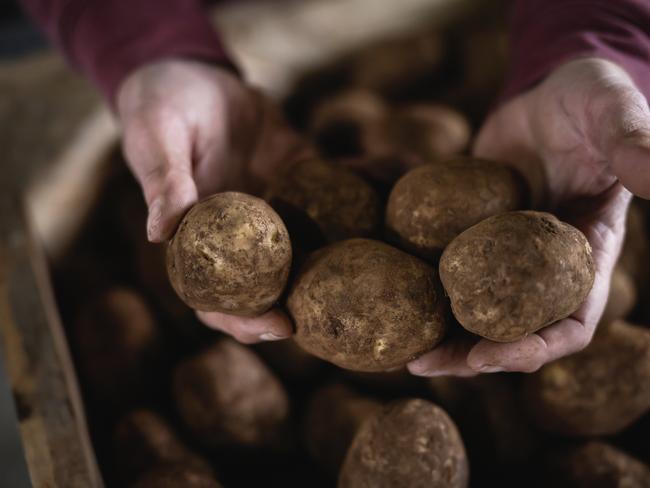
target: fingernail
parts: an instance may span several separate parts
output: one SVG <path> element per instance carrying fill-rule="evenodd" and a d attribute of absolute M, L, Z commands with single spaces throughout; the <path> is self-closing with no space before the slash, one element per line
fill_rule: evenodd
<path fill-rule="evenodd" d="M 419 376 L 424 375 L 428 373 L 428 367 L 426 361 L 415 360 L 410 362 L 407 366 L 408 370 L 411 374 Z"/>
<path fill-rule="evenodd" d="M 503 367 L 494 365 L 483 365 L 483 366 L 479 368 L 479 372 L 484 373 L 493 373 L 504 372 L 505 370 Z"/>
<path fill-rule="evenodd" d="M 158 236 L 163 204 L 162 198 L 157 198 L 152 204 L 149 209 L 147 224 L 147 233 L 149 241 L 154 241 Z"/>
<path fill-rule="evenodd" d="M 279 336 L 273 333 L 268 332 L 260 335 L 260 339 L 264 341 L 276 341 L 285 339 L 288 337 L 280 336 Z"/>

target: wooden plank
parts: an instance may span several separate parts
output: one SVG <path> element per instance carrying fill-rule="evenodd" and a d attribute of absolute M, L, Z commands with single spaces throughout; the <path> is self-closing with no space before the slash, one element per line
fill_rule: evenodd
<path fill-rule="evenodd" d="M 50 259 L 57 259 L 77 236 L 77 232 L 92 206 L 99 187 L 105 179 L 107 155 L 118 143 L 117 128 L 107 108 L 101 102 L 90 85 L 67 67 L 61 57 L 52 52 L 45 51 L 17 60 L 0 62 L 0 142 L 3 152 L 2 166 L 4 175 L 0 180 L 0 193 L 6 185 L 11 189 L 23 188 L 27 193 L 28 210 L 36 235 Z"/>
<path fill-rule="evenodd" d="M 0 338 L 6 370 L 11 382 L 27 460 L 33 485 L 37 488 L 83 488 L 103 486 L 86 427 L 85 417 L 74 370 L 52 292 L 44 256 L 33 238 L 25 217 L 22 201 L 15 197 L 4 195 L 0 198 Z"/>

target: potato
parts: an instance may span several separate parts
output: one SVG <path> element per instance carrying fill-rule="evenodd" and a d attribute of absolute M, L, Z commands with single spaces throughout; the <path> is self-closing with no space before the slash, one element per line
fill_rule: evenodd
<path fill-rule="evenodd" d="M 164 348 L 162 338 L 156 322 L 148 306 L 137 292 L 128 288 L 116 287 L 103 292 L 83 308 L 73 331 L 80 372 L 98 401 L 110 403 L 110 408 L 135 401 L 140 397 L 150 393 L 155 383 L 156 375 L 164 359 Z"/>
<path fill-rule="evenodd" d="M 388 116 L 388 108 L 381 99 L 369 91 L 357 90 L 346 91 L 326 100 L 316 107 L 312 116 L 310 131 L 320 150 L 326 157 L 338 157 L 363 156 L 369 154 L 377 145 L 382 143 L 383 139 L 381 135 L 385 121 Z"/>
<path fill-rule="evenodd" d="M 279 200 L 304 212 L 318 227 L 327 241 L 331 242 L 356 237 L 370 237 L 377 233 L 380 225 L 381 213 L 379 197 L 370 185 L 350 171 L 342 167 L 336 167 L 316 159 L 296 161 L 288 167 L 274 180 L 265 198 L 275 207 Z"/>
<path fill-rule="evenodd" d="M 254 316 L 267 311 L 279 298 L 286 284 L 291 264 L 291 245 L 288 233 L 282 221 L 272 208 L 261 199 L 238 192 L 227 192 L 214 195 L 195 205 L 183 218 L 176 233 L 169 243 L 167 254 L 167 269 L 170 280 L 178 295 L 192 308 L 203 311 L 217 311 L 232 314 Z"/>
<path fill-rule="evenodd" d="M 205 460 L 182 443 L 166 420 L 154 411 L 146 409 L 137 409 L 129 413 L 119 420 L 115 429 L 113 439 L 115 456 L 118 469 L 124 479 L 129 480 L 137 477 L 159 465 L 180 463 L 186 466 L 192 466 L 194 471 L 202 471 L 211 476 L 212 471 L 209 465 Z"/>
<path fill-rule="evenodd" d="M 185 360 L 178 365 L 174 373 L 173 384 L 174 399 L 179 413 L 184 423 L 197 439 L 209 447 L 234 446 L 255 448 L 271 446 L 281 441 L 289 412 L 289 402 L 285 389 L 272 373 L 253 352 L 232 340 L 225 338 L 194 357 Z"/>
<path fill-rule="evenodd" d="M 514 341 L 568 316 L 580 307 L 593 285 L 595 271 L 591 248 L 585 236 L 578 230 L 547 213 L 528 211 L 516 211 L 493 216 L 466 230 L 450 243 L 443 253 L 440 262 L 440 278 L 450 299 L 453 313 L 464 328 L 487 339 L 500 342 Z"/>
<path fill-rule="evenodd" d="M 525 394 L 527 408 L 541 429 L 569 436 L 587 436 L 610 435 L 617 433 L 630 425 L 650 409 L 650 330 L 629 324 L 622 321 L 618 321 L 598 330 L 591 344 L 583 351 L 546 365 L 539 371 L 525 378 Z"/>
<path fill-rule="evenodd" d="M 563 454 L 562 458 L 557 460 L 556 471 L 557 477 L 554 481 L 555 485 L 559 481 L 559 487 L 584 488 L 602 487 L 607 488 L 646 488 L 650 487 L 650 468 L 646 465 L 622 451 L 604 442 L 598 441 L 591 441 L 581 446 L 574 448 L 567 454 Z"/>
<path fill-rule="evenodd" d="M 395 402 L 387 406 L 379 413 L 366 420 L 357 433 L 347 453 L 339 478 L 339 488 L 368 488 L 396 487 L 400 486 L 412 488 L 427 487 L 459 488 L 468 486 L 469 470 L 463 442 L 453 422 L 443 410 L 428 401 L 417 399 L 409 399 Z"/>
<path fill-rule="evenodd" d="M 418 103 L 401 107 L 393 111 L 387 121 L 385 128 L 385 137 L 392 147 L 392 152 L 396 154 L 409 155 L 408 159 L 412 165 L 419 163 L 429 163 L 443 157 L 459 154 L 467 148 L 470 140 L 471 131 L 468 120 L 459 112 L 448 106 L 437 104 Z M 369 153 L 377 155 L 378 149 Z"/>
<path fill-rule="evenodd" d="M 331 245 L 314 253 L 300 271 L 289 293 L 287 305 L 296 327 L 295 341 L 311 353 L 343 368 L 360 371 L 384 371 L 402 366 L 432 348 L 442 339 L 446 326 L 446 304 L 435 270 L 418 259 L 380 242 L 366 239 L 352 239 Z"/>
<path fill-rule="evenodd" d="M 342 384 L 338 383 L 322 387 L 315 392 L 309 402 L 303 425 L 304 442 L 311 456 L 326 470 L 333 475 L 337 474 L 343 462 L 346 453 L 357 431 L 364 420 L 381 410 L 382 405 L 377 401 L 361 396 Z"/>
<path fill-rule="evenodd" d="M 609 294 L 605 309 L 599 324 L 606 325 L 616 320 L 626 318 L 635 306 L 637 295 L 636 287 L 632 278 L 620 265 L 616 265 L 612 275 Z"/>
<path fill-rule="evenodd" d="M 161 465 L 154 468 L 141 477 L 132 487 L 139 488 L 221 488 L 222 486 L 211 474 L 198 470 L 192 465 L 188 465 L 179 463 Z"/>
<path fill-rule="evenodd" d="M 456 158 L 444 164 L 434 163 L 415 168 L 402 177 L 393 188 L 386 209 L 386 225 L 389 235 L 403 248 L 426 259 L 432 260 L 438 258 L 443 249 L 460 233 L 490 216 L 517 209 L 523 205 L 523 193 L 520 179 L 512 169 L 494 162 L 472 158 Z"/>

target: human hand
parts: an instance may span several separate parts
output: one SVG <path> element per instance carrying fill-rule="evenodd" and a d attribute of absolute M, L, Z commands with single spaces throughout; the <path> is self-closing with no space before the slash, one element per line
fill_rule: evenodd
<path fill-rule="evenodd" d="M 123 147 L 128 164 L 142 188 L 149 211 L 147 230 L 149 241 L 163 242 L 172 236 L 182 216 L 200 198 L 220 191 L 235 190 L 255 194 L 260 192 L 279 167 L 308 149 L 283 120 L 279 110 L 259 93 L 247 87 L 235 76 L 225 69 L 190 60 L 168 60 L 142 67 L 132 73 L 120 86 L 117 96 L 117 110 L 123 133 Z M 246 343 L 284 338 L 290 336 L 293 328 L 287 316 L 278 310 L 272 310 L 259 317 L 248 318 L 213 312 L 198 312 L 199 318 L 209 326 L 223 331 Z"/>
<path fill-rule="evenodd" d="M 482 372 L 514 371 L 532 372 L 549 362 L 582 349 L 589 344 L 606 304 L 612 272 L 623 243 L 626 213 L 632 193 L 645 198 L 650 198 L 650 113 L 647 102 L 626 73 L 617 65 L 602 59 L 588 58 L 569 62 L 559 67 L 540 85 L 508 102 L 489 117 L 479 133 L 473 151 L 476 156 L 507 162 L 520 171 L 528 180 L 535 205 L 548 209 L 584 232 L 592 247 L 596 270 L 594 285 L 583 305 L 569 317 L 513 343 L 498 343 L 483 339 L 450 340 L 409 364 L 409 370 L 414 374 L 428 376 L 445 375 L 469 376 Z"/>

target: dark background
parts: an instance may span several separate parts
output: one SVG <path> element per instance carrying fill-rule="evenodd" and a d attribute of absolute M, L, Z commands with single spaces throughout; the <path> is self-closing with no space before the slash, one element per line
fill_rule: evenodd
<path fill-rule="evenodd" d="M 44 38 L 31 23 L 27 16 L 23 13 L 22 9 L 18 2 L 14 0 L 0 0 L 0 59 L 7 59 L 15 58 L 26 54 L 32 51 L 41 49 L 46 46 L 46 42 Z"/>

